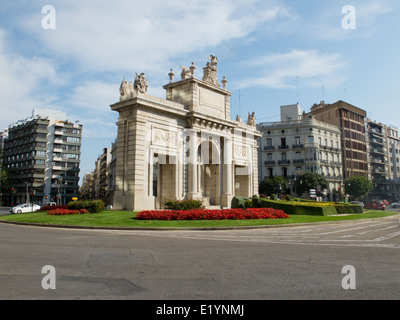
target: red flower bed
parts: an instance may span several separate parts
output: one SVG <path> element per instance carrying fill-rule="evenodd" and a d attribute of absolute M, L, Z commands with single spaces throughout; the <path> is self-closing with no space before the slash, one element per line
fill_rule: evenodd
<path fill-rule="evenodd" d="M 85 209 L 76 210 L 60 209 L 53 209 L 55 210 L 50 210 L 46 213 L 49 215 L 72 215 L 81 214 L 85 214 L 89 213 L 89 211 Z"/>
<path fill-rule="evenodd" d="M 56 205 L 52 206 L 42 206 L 40 210 L 43 211 L 51 210 L 60 209 L 68 209 L 68 205 Z"/>
<path fill-rule="evenodd" d="M 224 209 L 218 210 L 196 209 L 184 211 L 182 210 L 160 210 L 142 211 L 137 214 L 137 219 L 142 220 L 226 220 L 228 219 L 233 220 L 256 219 L 266 219 L 289 218 L 289 216 L 281 210 L 278 210 L 270 208 L 249 208 L 247 209 Z"/>

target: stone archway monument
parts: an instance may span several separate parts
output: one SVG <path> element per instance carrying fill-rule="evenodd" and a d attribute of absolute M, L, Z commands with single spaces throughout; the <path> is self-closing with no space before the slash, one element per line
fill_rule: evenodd
<path fill-rule="evenodd" d="M 203 71 L 202 80 L 195 77 L 196 66 L 192 63 L 189 67 L 181 66 L 180 80 L 174 81 L 175 75 L 172 69 L 169 74 L 170 82 L 163 87 L 166 91 L 166 100 L 147 94 L 148 82 L 144 73 L 137 74 L 134 83 L 123 80 L 120 87 L 120 101 L 111 105 L 111 109 L 119 113 L 116 149 L 115 187 L 113 203 L 115 209 L 140 210 L 162 208 L 167 200 L 200 199 L 208 206 L 230 207 L 233 196 L 238 195 L 250 197 L 258 192 L 257 138 L 262 136 L 256 129 L 254 112 L 245 124 L 238 116 L 236 121 L 230 118 L 230 100 L 231 94 L 226 88 L 227 81 L 224 76 L 219 85 L 217 72 L 218 58 L 211 55 Z"/>

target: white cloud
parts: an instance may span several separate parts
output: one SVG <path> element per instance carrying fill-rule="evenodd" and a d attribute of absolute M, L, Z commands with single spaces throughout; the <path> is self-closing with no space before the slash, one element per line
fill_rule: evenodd
<path fill-rule="evenodd" d="M 171 59 L 211 47 L 246 36 L 265 22 L 274 20 L 279 14 L 287 15 L 285 8 L 276 1 L 227 1 L 221 0 L 193 1 L 177 0 L 163 1 L 159 0 L 139 1 L 84 1 L 72 0 L 67 3 L 60 3 L 55 6 L 57 14 L 56 30 L 43 30 L 38 22 L 42 17 L 36 14 L 22 22 L 26 29 L 34 33 L 49 51 L 56 55 L 75 60 L 79 65 L 80 71 L 89 71 L 146 70 L 155 70 L 165 67 Z"/>
<path fill-rule="evenodd" d="M 7 40 L 5 32 L 0 29 L 0 85 L 1 117 L 0 122 L 1 128 L 6 127 L 13 122 L 21 119 L 30 116 L 34 108 L 51 108 L 56 106 L 52 105 L 57 98 L 57 94 L 53 91 L 54 85 L 60 84 L 62 80 L 56 78 L 56 69 L 53 63 L 46 58 L 34 57 L 27 58 L 20 54 L 13 52 L 7 50 L 9 42 Z M 47 90 L 40 89 L 43 84 L 48 85 Z"/>
<path fill-rule="evenodd" d="M 301 81 L 302 85 L 309 86 L 319 86 L 323 83 L 333 85 L 338 84 L 343 82 L 343 76 L 340 72 L 347 63 L 337 54 L 325 54 L 321 53 L 316 50 L 296 50 L 294 49 L 286 53 L 278 54 L 270 54 L 255 60 L 247 61 L 245 64 L 249 67 L 249 72 L 256 73 L 253 77 L 241 80 L 240 82 L 234 83 L 234 87 L 238 88 L 257 87 L 259 86 L 278 89 L 294 87 L 295 83 L 296 77 Z"/>

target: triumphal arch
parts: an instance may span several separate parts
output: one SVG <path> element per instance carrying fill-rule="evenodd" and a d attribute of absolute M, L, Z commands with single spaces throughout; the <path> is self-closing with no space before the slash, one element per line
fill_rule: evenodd
<path fill-rule="evenodd" d="M 256 121 L 254 113 L 248 115 L 247 123 L 238 116 L 233 121 L 230 116 L 230 98 L 232 94 L 226 89 L 227 81 L 225 77 L 218 83 L 218 58 L 211 55 L 203 70 L 202 79 L 196 78 L 196 67 L 193 62 L 189 67 L 181 66 L 180 78 L 175 81 L 175 74 L 172 68 L 169 74 L 169 83 L 163 87 L 166 91 L 166 98 L 163 99 L 147 94 L 148 82 L 144 73 L 138 74 L 133 82 L 123 80 L 120 87 L 120 101 L 110 106 L 112 110 L 119 112 L 116 152 L 115 182 L 113 204 L 115 209 L 141 210 L 162 208 L 167 200 L 202 199 L 205 206 L 230 207 L 233 196 L 237 195 L 249 197 L 258 193 L 257 139 L 262 135 L 256 130 Z"/>

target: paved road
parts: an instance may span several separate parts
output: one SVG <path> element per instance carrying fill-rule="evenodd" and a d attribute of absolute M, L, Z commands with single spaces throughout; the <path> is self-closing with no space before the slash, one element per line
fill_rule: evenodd
<path fill-rule="evenodd" d="M 341 224 L 246 230 L 204 231 L 136 231 L 79 230 L 32 227 L 0 224 L 0 299 L 197 299 L 396 299 L 400 299 L 400 232 L 399 215 L 388 219 L 373 221 L 361 221 Z M 45 264 L 54 266 L 56 273 L 56 289 L 44 290 L 41 283 L 45 274 L 40 273 Z M 347 265 L 354 266 L 356 273 L 356 289 L 343 290 L 342 281 L 346 274 L 342 274 L 342 268 Z"/>

